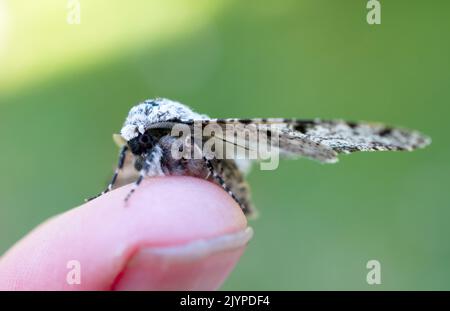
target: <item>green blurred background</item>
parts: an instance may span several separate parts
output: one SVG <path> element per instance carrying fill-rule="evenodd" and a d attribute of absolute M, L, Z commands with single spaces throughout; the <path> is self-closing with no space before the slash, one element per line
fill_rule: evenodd
<path fill-rule="evenodd" d="M 222 288 L 237 290 L 348 290 L 433 290 L 450 289 L 450 224 L 449 163 L 450 41 L 450 1 L 382 1 L 382 25 L 369 26 L 366 21 L 366 0 L 340 1 L 331 0 L 277 1 L 200 0 L 194 1 L 133 1 L 81 0 L 81 25 L 68 25 L 66 0 L 0 0 L 0 135 L 2 143 L 0 160 L 0 254 L 32 228 L 50 216 L 70 209 L 101 189 L 110 176 L 117 152 L 110 135 L 118 131 L 129 108 L 141 100 L 158 96 L 179 100 L 199 111 L 215 117 L 263 117 L 336 118 L 372 120 L 419 129 L 434 138 L 431 147 L 412 153 L 380 153 L 343 156 L 337 165 L 321 165 L 308 160 L 283 162 L 276 171 L 254 171 L 249 178 L 261 217 L 251 223 L 255 230 L 255 236 L 239 264 Z M 371 258 L 381 261 L 382 285 L 370 286 L 366 283 L 366 264 Z"/>

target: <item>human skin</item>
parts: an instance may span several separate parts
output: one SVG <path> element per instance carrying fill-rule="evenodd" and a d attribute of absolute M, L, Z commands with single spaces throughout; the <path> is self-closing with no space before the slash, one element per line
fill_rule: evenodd
<path fill-rule="evenodd" d="M 240 208 L 227 193 L 215 184 L 194 177 L 159 177 L 145 180 L 126 204 L 124 200 L 132 185 L 119 188 L 83 205 L 56 216 L 44 222 L 19 241 L 0 258 L 0 290 L 213 290 L 219 288 L 239 260 L 252 233 Z M 76 272 L 80 276 L 79 282 L 74 282 L 69 276 Z M 74 270 L 73 261 L 79 262 L 79 270 Z"/>

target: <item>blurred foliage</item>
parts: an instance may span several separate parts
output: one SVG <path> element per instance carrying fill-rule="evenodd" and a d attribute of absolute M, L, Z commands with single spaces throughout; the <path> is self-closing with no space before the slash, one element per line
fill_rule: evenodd
<path fill-rule="evenodd" d="M 356 154 L 342 157 L 338 165 L 322 165 L 308 161 L 282 162 L 277 171 L 254 171 L 249 178 L 261 217 L 251 223 L 255 230 L 255 236 L 242 260 L 222 289 L 308 290 L 313 289 L 415 289 L 450 289 L 450 250 L 446 239 L 450 234 L 448 177 L 450 173 L 448 135 L 450 126 L 446 118 L 449 114 L 450 43 L 448 38 L 450 1 L 382 1 L 382 25 L 371 26 L 366 23 L 366 1 L 305 0 L 301 1 L 137 1 L 117 2 L 102 0 L 81 1 L 81 25 L 66 24 L 66 1 L 0 0 L 0 133 L 3 147 L 0 156 L 0 254 L 32 228 L 50 216 L 81 204 L 84 198 L 99 191 L 108 179 L 117 153 L 110 134 L 118 131 L 129 108 L 143 99 L 159 96 L 180 100 L 197 110 L 215 117 L 275 116 L 309 118 L 313 117 L 375 120 L 419 129 L 433 137 L 432 147 L 413 153 Z M 383 285 L 369 286 L 366 282 L 366 262 L 371 259 L 380 260 Z"/>

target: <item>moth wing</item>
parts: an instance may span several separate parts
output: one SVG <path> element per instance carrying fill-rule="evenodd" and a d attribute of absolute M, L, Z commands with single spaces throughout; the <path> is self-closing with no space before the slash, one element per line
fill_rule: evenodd
<path fill-rule="evenodd" d="M 267 119 L 213 119 L 191 120 L 180 120 L 164 123 L 164 127 L 168 128 L 178 123 L 190 126 L 191 131 L 195 134 L 195 127 L 199 128 L 204 146 L 211 147 L 214 143 L 214 150 L 211 150 L 213 156 L 217 158 L 261 160 L 269 159 L 271 153 L 276 152 L 282 156 L 291 157 L 305 157 L 325 163 L 336 163 L 338 153 L 350 153 L 358 151 L 409 151 L 424 147 L 431 142 L 430 138 L 417 131 L 407 129 L 390 127 L 380 123 L 360 122 L 349 122 L 341 120 L 322 120 L 318 119 L 310 120 L 271 118 Z"/>
<path fill-rule="evenodd" d="M 215 146 L 214 155 L 219 158 L 236 159 L 267 160 L 274 152 L 287 157 L 297 157 L 301 156 L 313 159 L 321 162 L 332 163 L 337 161 L 337 153 L 327 146 L 312 140 L 307 136 L 288 129 L 287 124 L 280 122 L 263 123 L 258 119 L 253 120 L 245 119 L 213 119 L 211 120 L 203 120 L 193 121 L 193 123 L 201 123 L 203 129 L 205 134 L 204 143 Z M 278 119 L 268 119 L 271 120 L 280 120 Z"/>
<path fill-rule="evenodd" d="M 348 122 L 341 120 L 318 120 L 296 120 L 287 126 L 288 129 L 296 133 L 300 133 L 307 136 L 312 141 L 317 142 L 330 148 L 339 153 L 350 153 L 358 151 L 410 151 L 427 146 L 431 142 L 430 138 L 417 131 L 407 129 L 390 127 L 380 123 L 360 122 Z"/>
<path fill-rule="evenodd" d="M 305 157 L 322 162 L 329 163 L 337 162 L 337 153 L 350 153 L 358 151 L 410 151 L 427 146 L 431 142 L 430 138 L 417 131 L 401 128 L 390 127 L 380 123 L 360 122 L 349 122 L 341 120 L 323 120 L 317 119 L 311 120 L 289 119 L 270 118 L 268 119 L 223 119 L 201 120 L 194 122 L 202 122 L 204 127 L 213 125 L 222 129 L 220 135 L 215 134 L 215 139 L 222 141 L 225 145 L 224 151 L 233 150 L 241 154 L 258 151 L 261 146 L 279 152 L 281 156 L 294 157 Z M 259 140 L 258 132 L 266 133 L 267 141 Z M 259 153 L 255 160 L 262 160 Z"/>

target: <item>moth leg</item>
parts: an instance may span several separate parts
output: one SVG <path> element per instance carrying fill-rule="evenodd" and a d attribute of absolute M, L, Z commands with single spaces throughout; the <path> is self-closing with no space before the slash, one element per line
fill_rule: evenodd
<path fill-rule="evenodd" d="M 221 160 L 216 162 L 212 161 L 216 171 L 220 172 L 220 174 L 224 180 L 226 180 L 227 184 L 231 190 L 241 203 L 241 207 L 245 215 L 249 218 L 257 218 L 257 212 L 254 208 L 250 198 L 250 190 L 248 185 L 242 173 L 234 160 Z"/>
<path fill-rule="evenodd" d="M 211 162 L 211 160 L 209 160 L 204 157 L 205 158 L 203 158 L 209 171 L 212 175 L 213 177 L 224 190 L 237 202 L 240 207 L 244 210 L 244 206 L 242 205 L 240 201 L 225 182 L 222 176 L 218 173 L 214 167 Z"/>
<path fill-rule="evenodd" d="M 112 178 L 106 189 L 100 193 L 93 197 L 87 199 L 84 201 L 89 201 L 94 199 L 112 190 L 112 188 L 116 182 L 120 170 L 123 168 L 126 156 L 126 152 L 128 151 L 128 146 L 124 145 L 121 149 L 119 156 L 118 164 L 116 168 Z"/>
<path fill-rule="evenodd" d="M 128 193 L 124 200 L 126 202 L 129 200 L 132 195 L 136 190 L 139 186 L 146 175 L 148 170 L 149 169 L 144 166 L 144 168 L 140 170 L 138 179 L 137 179 L 132 188 Z"/>
<path fill-rule="evenodd" d="M 160 161 L 162 156 L 162 150 L 160 146 L 156 145 L 150 153 L 143 155 L 144 161 L 142 168 L 139 172 L 139 176 L 135 183 L 134 183 L 133 187 L 129 192 L 125 198 L 126 203 L 139 186 L 144 178 L 147 176 L 154 176 L 163 175 L 160 165 Z"/>

